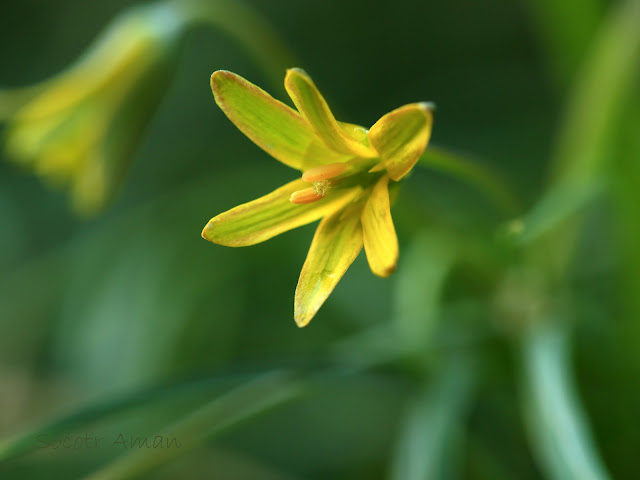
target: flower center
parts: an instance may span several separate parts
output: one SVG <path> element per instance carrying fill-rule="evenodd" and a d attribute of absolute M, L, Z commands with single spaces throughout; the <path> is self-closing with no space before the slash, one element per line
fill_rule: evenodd
<path fill-rule="evenodd" d="M 311 169 L 303 173 L 302 177 L 303 181 L 312 183 L 311 187 L 294 192 L 290 198 L 290 202 L 296 204 L 304 204 L 314 202 L 321 199 L 328 193 L 331 188 L 331 184 L 330 179 L 338 176 L 344 173 L 347 169 L 347 163 L 332 163 L 334 164 L 325 165 Z"/>
<path fill-rule="evenodd" d="M 327 194 L 331 187 L 329 180 L 324 179 L 326 180 L 320 180 L 313 183 L 313 190 L 315 194 L 321 197 L 323 197 Z"/>

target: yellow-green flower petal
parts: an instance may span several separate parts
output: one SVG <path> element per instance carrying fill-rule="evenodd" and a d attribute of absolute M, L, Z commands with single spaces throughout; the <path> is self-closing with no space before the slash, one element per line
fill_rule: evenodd
<path fill-rule="evenodd" d="M 350 203 L 359 191 L 359 187 L 332 191 L 331 194 L 315 202 L 303 205 L 297 205 L 290 202 L 290 197 L 293 192 L 307 188 L 309 184 L 300 179 L 287 184 L 264 196 L 251 202 L 236 207 L 211 219 L 205 227 L 202 233 L 203 238 L 217 244 L 236 247 L 247 246 L 262 242 L 291 229 L 307 224 L 340 210 Z"/>
<path fill-rule="evenodd" d="M 343 134 L 349 137 L 366 147 L 370 154 L 369 156 L 373 158 L 373 157 L 377 156 L 377 152 L 371 150 L 367 130 L 363 127 L 359 125 L 343 122 L 338 122 L 339 125 L 343 132 Z"/>
<path fill-rule="evenodd" d="M 361 217 L 363 232 L 363 242 L 369 264 L 373 273 L 381 277 L 387 277 L 395 270 L 398 259 L 399 250 L 397 237 L 391 216 L 388 187 L 389 177 L 385 174 L 375 185 L 363 209 Z"/>
<path fill-rule="evenodd" d="M 321 143 L 315 133 L 299 114 L 258 87 L 236 74 L 226 71 L 215 71 L 211 77 L 211 86 L 216 102 L 231 121 L 248 137 L 256 144 L 279 161 L 295 169 L 303 170 L 317 164 L 332 163 L 345 160 L 344 156 L 331 151 Z"/>
<path fill-rule="evenodd" d="M 381 117 L 371 128 L 368 135 L 372 146 L 376 149 L 382 159 L 382 163 L 371 171 L 386 169 L 392 179 L 396 182 L 409 172 L 425 149 L 429 140 L 431 133 L 433 118 L 430 106 L 425 103 L 417 103 L 403 106 Z"/>
<path fill-rule="evenodd" d="M 302 269 L 296 290 L 294 305 L 294 319 L 299 327 L 303 327 L 308 324 L 331 293 L 348 268 L 356 258 L 362 248 L 362 230 L 360 222 L 360 205 L 354 205 L 344 212 L 339 211 L 323 219 L 317 229 L 305 262 Z"/>
<path fill-rule="evenodd" d="M 302 69 L 294 68 L 288 70 L 285 79 L 285 88 L 302 116 L 329 148 L 341 153 L 355 155 L 362 157 L 375 157 L 377 153 L 356 140 L 337 122 L 324 99 L 309 76 Z"/>

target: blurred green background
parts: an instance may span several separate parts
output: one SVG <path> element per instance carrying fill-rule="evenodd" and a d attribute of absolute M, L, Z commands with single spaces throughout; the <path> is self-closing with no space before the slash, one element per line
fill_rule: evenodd
<path fill-rule="evenodd" d="M 315 226 L 303 227 L 251 248 L 232 249 L 210 244 L 199 233 L 212 216 L 264 194 L 297 176 L 256 147 L 229 122 L 213 101 L 208 78 L 217 68 L 236 72 L 284 101 L 284 67 L 255 44 L 253 54 L 220 29 L 203 26 L 190 30 L 181 43 L 172 83 L 138 144 L 133 163 L 113 202 L 95 219 L 79 219 L 70 211 L 65 193 L 46 187 L 36 175 L 0 157 L 0 479 L 140 478 L 291 479 L 637 479 L 637 447 L 640 443 L 640 219 L 639 1 L 434 1 L 396 0 L 392 2 L 272 0 L 244 2 L 267 21 L 318 86 L 340 120 L 370 126 L 383 114 L 407 102 L 432 101 L 438 105 L 431 144 L 470 158 L 467 162 L 502 179 L 517 199 L 500 207 L 472 182 L 424 162 L 403 185 L 393 211 L 402 251 L 397 273 L 385 280 L 372 276 L 362 253 L 309 327 L 299 330 L 293 322 L 293 293 Z M 0 85 L 13 88 L 39 82 L 68 67 L 117 13 L 134 4 L 121 1 L 5 1 L 0 8 Z M 159 433 L 184 442 L 181 449 L 126 449 L 111 444 L 118 436 L 154 438 Z M 103 448 L 54 448 L 54 439 L 85 437 L 105 437 Z"/>

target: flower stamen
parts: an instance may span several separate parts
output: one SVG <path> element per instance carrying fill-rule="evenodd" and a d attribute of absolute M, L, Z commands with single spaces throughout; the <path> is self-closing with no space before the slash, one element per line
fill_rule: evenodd
<path fill-rule="evenodd" d="M 313 182 L 324 181 L 335 177 L 345 172 L 347 168 L 347 163 L 331 163 L 333 164 L 324 165 L 305 171 L 302 176 L 302 180 L 309 182 Z"/>
<path fill-rule="evenodd" d="M 324 197 L 325 193 L 320 193 L 316 192 L 315 186 L 296 191 L 292 193 L 289 199 L 291 203 L 296 204 L 305 204 L 314 202 L 319 200 Z"/>
<path fill-rule="evenodd" d="M 313 183 L 313 190 L 316 195 L 323 197 L 328 193 L 331 187 L 330 181 L 326 180 L 320 180 Z"/>

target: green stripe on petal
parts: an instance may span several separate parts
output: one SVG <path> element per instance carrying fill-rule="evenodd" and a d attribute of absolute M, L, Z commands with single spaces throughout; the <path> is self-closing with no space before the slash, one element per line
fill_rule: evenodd
<path fill-rule="evenodd" d="M 315 133 L 298 113 L 263 90 L 236 74 L 226 71 L 215 71 L 211 77 L 211 86 L 216 102 L 227 116 L 240 130 L 256 144 L 272 156 L 286 165 L 299 170 L 309 168 L 305 159 L 311 146 L 315 156 L 314 164 L 321 164 L 326 156 L 326 164 L 338 161 L 336 154 L 324 146 Z"/>
<path fill-rule="evenodd" d="M 325 100 L 309 76 L 300 68 L 288 69 L 285 79 L 285 88 L 299 111 L 319 137 L 323 139 L 326 145 L 337 152 L 365 157 L 376 157 L 376 152 L 361 143 L 341 127 L 332 114 Z"/>
<path fill-rule="evenodd" d="M 358 255 L 363 245 L 360 217 L 361 204 L 354 204 L 345 212 L 339 211 L 321 221 L 317 229 L 300 275 L 295 294 L 294 309 L 294 319 L 299 327 L 303 327 L 308 324 L 331 293 L 348 268 Z"/>
<path fill-rule="evenodd" d="M 381 277 L 387 277 L 395 270 L 398 259 L 399 251 L 398 242 L 390 211 L 390 207 L 388 187 L 389 177 L 385 175 L 375 185 L 362 211 L 361 219 L 363 230 L 363 242 L 368 262 L 373 273 Z"/>
<path fill-rule="evenodd" d="M 279 234 L 294 228 L 310 223 L 344 208 L 359 193 L 360 189 L 355 188 L 331 191 L 327 196 L 315 202 L 303 205 L 292 204 L 289 200 L 292 193 L 309 187 L 309 183 L 299 179 L 287 184 L 264 196 L 251 202 L 238 206 L 211 219 L 202 231 L 203 238 L 217 244 L 236 247 L 253 245 L 267 240 Z"/>
<path fill-rule="evenodd" d="M 302 164 L 303 168 L 301 170 L 303 171 L 323 165 L 342 162 L 346 162 L 354 158 L 353 154 L 347 155 L 331 151 L 317 136 L 315 140 L 309 145 L 305 152 Z"/>
<path fill-rule="evenodd" d="M 371 128 L 368 135 L 372 146 L 376 149 L 382 159 L 379 169 L 385 168 L 393 181 L 398 181 L 411 170 L 425 149 L 430 138 L 433 120 L 432 112 L 429 104 L 423 103 L 416 103 L 403 106 L 381 117 Z"/>

